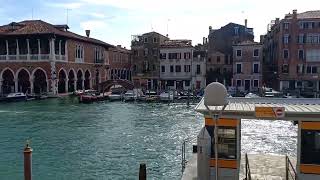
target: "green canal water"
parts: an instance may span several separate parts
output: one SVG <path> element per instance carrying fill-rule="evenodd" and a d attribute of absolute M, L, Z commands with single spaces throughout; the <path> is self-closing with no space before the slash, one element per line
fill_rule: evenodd
<path fill-rule="evenodd" d="M 194 112 L 194 106 L 189 107 L 184 104 L 146 104 L 140 103 L 106 102 L 87 104 L 79 104 L 76 99 L 67 98 L 63 99 L 54 99 L 39 101 L 0 104 L 0 180 L 23 180 L 23 150 L 26 140 L 30 138 L 33 151 L 33 180 L 63 180 L 138 179 L 139 163 L 146 163 L 148 179 L 179 179 L 181 175 L 181 146 L 183 141 L 187 140 L 187 159 L 191 156 L 192 144 L 196 144 L 196 137 L 204 122 L 202 115 Z M 263 121 L 242 120 L 242 152 L 254 153 L 288 154 L 294 156 L 296 152 L 296 128 L 291 122 Z"/>

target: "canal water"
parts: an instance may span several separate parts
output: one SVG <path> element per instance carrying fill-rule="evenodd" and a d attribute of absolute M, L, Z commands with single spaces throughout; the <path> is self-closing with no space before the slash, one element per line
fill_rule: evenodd
<path fill-rule="evenodd" d="M 196 137 L 204 122 L 202 115 L 195 112 L 194 105 L 189 107 L 184 104 L 149 104 L 139 103 L 105 102 L 89 104 L 79 104 L 76 99 L 67 98 L 63 99 L 52 99 L 40 101 L 0 104 L 0 180 L 23 180 L 23 150 L 26 140 L 30 139 L 33 150 L 33 179 L 38 180 L 67 180 L 138 179 L 139 163 L 146 163 L 148 179 L 179 179 L 181 175 L 181 144 L 186 139 L 187 151 L 187 160 L 191 156 L 192 146 L 196 141 Z M 242 152 L 253 153 L 284 154 L 295 156 L 296 150 L 296 140 L 297 128 L 291 122 L 271 121 L 263 121 L 243 120 L 242 125 Z"/>

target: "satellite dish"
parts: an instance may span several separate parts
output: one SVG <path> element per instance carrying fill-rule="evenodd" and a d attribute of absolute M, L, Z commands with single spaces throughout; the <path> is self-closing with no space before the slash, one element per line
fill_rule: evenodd
<path fill-rule="evenodd" d="M 227 93 L 226 87 L 222 84 L 218 82 L 212 82 L 214 83 L 210 83 L 205 89 L 204 96 L 204 105 L 207 106 L 225 106 L 228 104 L 227 97 L 228 96 Z"/>

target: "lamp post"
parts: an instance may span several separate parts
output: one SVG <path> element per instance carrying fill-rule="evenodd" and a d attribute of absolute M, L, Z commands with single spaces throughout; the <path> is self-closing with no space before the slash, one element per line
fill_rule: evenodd
<path fill-rule="evenodd" d="M 215 124 L 214 131 L 214 135 L 215 163 L 215 180 L 219 180 L 218 171 L 219 171 L 218 164 L 218 122 L 217 122 L 222 113 L 228 104 L 227 97 L 227 91 L 224 85 L 218 82 L 214 82 L 210 84 L 205 88 L 204 97 L 204 104 L 209 113 L 210 117 L 214 120 Z M 215 110 L 211 110 L 209 106 L 213 106 Z M 221 110 L 217 109 L 222 106 Z"/>

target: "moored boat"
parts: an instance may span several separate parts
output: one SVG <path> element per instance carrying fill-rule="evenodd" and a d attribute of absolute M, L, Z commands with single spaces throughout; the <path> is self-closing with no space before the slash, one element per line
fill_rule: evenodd
<path fill-rule="evenodd" d="M 27 100 L 27 95 L 24 93 L 18 92 L 20 93 L 11 93 L 7 95 L 4 99 L 5 101 L 10 102 L 25 101 Z"/>
<path fill-rule="evenodd" d="M 138 97 L 134 90 L 128 90 L 124 95 L 124 101 L 133 101 L 137 100 L 137 96 Z"/>

